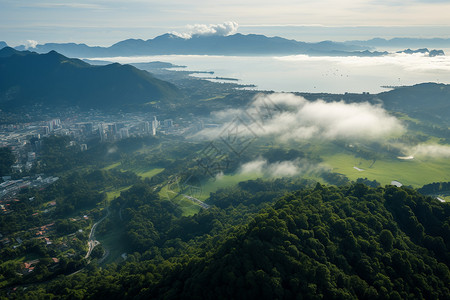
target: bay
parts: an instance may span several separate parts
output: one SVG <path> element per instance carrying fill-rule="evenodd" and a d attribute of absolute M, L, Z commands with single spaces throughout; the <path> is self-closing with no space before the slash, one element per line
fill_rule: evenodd
<path fill-rule="evenodd" d="M 411 85 L 426 82 L 450 83 L 450 58 L 446 56 L 430 57 L 422 53 L 410 54 L 396 54 L 378 57 L 355 57 L 317 56 L 300 55 L 286 56 L 222 56 L 200 55 L 170 55 L 96 58 L 93 60 L 99 60 L 123 63 L 136 63 L 156 61 L 168 62 L 173 64 L 187 66 L 182 70 L 195 71 L 213 71 L 214 75 L 204 74 L 192 74 L 203 78 L 208 77 L 213 81 L 215 77 L 239 79 L 238 83 L 247 85 L 254 84 L 258 90 L 285 92 L 364 93 L 362 92 L 377 93 L 384 91 L 393 86 Z"/>

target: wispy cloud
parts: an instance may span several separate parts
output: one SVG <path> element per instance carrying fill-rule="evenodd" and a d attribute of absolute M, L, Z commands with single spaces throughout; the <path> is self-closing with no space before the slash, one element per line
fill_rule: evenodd
<path fill-rule="evenodd" d="M 443 158 L 450 158 L 450 146 L 448 145 L 430 144 L 420 144 L 410 148 L 405 148 L 404 152 L 414 157 L 418 156 L 419 157 Z"/>
<path fill-rule="evenodd" d="M 45 3 L 35 3 L 21 4 L 22 7 L 46 8 L 64 8 L 85 9 L 106 9 L 106 7 L 102 5 L 97 4 L 79 3 L 73 3 L 75 2 L 69 3 L 52 3 L 49 2 Z"/>

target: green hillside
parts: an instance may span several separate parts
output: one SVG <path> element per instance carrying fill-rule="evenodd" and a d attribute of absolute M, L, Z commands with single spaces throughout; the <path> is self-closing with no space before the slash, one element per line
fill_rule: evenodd
<path fill-rule="evenodd" d="M 0 106 L 4 109 L 26 106 L 40 105 L 47 106 L 78 106 L 83 109 L 95 108 L 104 110 L 114 108 L 136 106 L 151 102 L 171 102 L 180 97 L 180 92 L 173 84 L 157 79 L 147 72 L 128 65 L 112 64 L 104 66 L 93 66 L 80 60 L 68 58 L 54 51 L 44 54 L 39 54 L 32 52 L 21 52 L 8 48 L 3 48 L 0 52 Z"/>
<path fill-rule="evenodd" d="M 91 266 L 88 271 L 67 277 L 60 277 L 48 283 L 17 290 L 12 295 L 18 298 L 26 296 L 33 298 L 54 297 L 61 299 L 77 298 L 146 299 L 409 299 L 446 299 L 450 293 L 450 256 L 449 205 L 419 194 L 415 191 L 391 186 L 377 189 L 358 184 L 341 187 L 327 187 L 317 184 L 315 188 L 291 192 L 275 201 L 281 189 L 290 187 L 286 182 L 259 181 L 242 184 L 237 187 L 221 191 L 212 197 L 211 203 L 224 208 L 213 207 L 191 217 L 180 217 L 180 212 L 167 202 L 162 202 L 149 186 L 140 185 L 125 192 L 112 204 L 112 210 L 122 208 L 123 220 L 114 225 L 125 229 L 124 243 L 132 253 L 124 264 L 111 266 L 101 270 Z M 236 200 L 242 203 L 233 207 Z"/>
<path fill-rule="evenodd" d="M 390 110 L 405 112 L 410 116 L 418 118 L 441 125 L 450 126 L 450 121 L 448 117 L 450 113 L 450 85 L 433 83 L 423 83 L 411 86 L 398 87 L 391 91 L 378 94 L 377 96 L 382 99 L 386 108 Z"/>

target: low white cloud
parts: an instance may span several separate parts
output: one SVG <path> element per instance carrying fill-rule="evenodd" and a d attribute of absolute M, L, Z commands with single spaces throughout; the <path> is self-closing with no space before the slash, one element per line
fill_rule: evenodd
<path fill-rule="evenodd" d="M 246 164 L 241 165 L 239 172 L 239 173 L 246 174 L 258 174 L 263 173 L 263 169 L 266 167 L 267 163 L 268 162 L 264 159 L 260 158 L 259 159 L 245 163 Z"/>
<path fill-rule="evenodd" d="M 234 123 L 246 123 L 246 128 L 241 124 L 234 124 L 242 130 L 238 130 L 240 135 L 270 136 L 276 138 L 280 141 L 299 140 L 349 140 L 372 141 L 382 141 L 390 137 L 401 135 L 405 130 L 400 121 L 391 115 L 380 106 L 367 103 L 326 102 L 322 100 L 309 101 L 304 98 L 287 93 L 276 93 L 268 95 L 260 94 L 248 108 L 240 110 L 235 109 L 218 112 L 212 115 L 216 122 L 223 120 L 229 121 L 224 126 L 217 128 L 209 128 L 200 132 L 199 136 L 210 138 L 220 137 L 227 128 L 233 128 Z"/>
<path fill-rule="evenodd" d="M 446 145 L 432 144 L 419 144 L 408 151 L 406 152 L 415 157 L 417 156 L 437 158 L 450 158 L 450 146 Z"/>
<path fill-rule="evenodd" d="M 294 176 L 300 174 L 302 170 L 295 162 L 289 161 L 279 161 L 281 162 L 276 162 L 268 166 L 269 174 L 270 174 L 274 177 Z"/>
<path fill-rule="evenodd" d="M 34 40 L 27 40 L 25 46 L 26 49 L 32 49 L 36 48 L 36 47 L 38 44 L 38 42 Z"/>
<path fill-rule="evenodd" d="M 450 71 L 450 60 L 448 56 L 438 56 L 430 57 L 428 53 L 416 53 L 412 54 L 400 53 L 394 53 L 387 55 L 374 57 L 346 56 L 319 56 L 297 55 L 286 56 L 280 57 L 276 57 L 277 60 L 283 61 L 302 62 L 302 61 L 309 62 L 322 62 L 324 61 L 351 67 L 369 68 L 369 67 L 373 68 L 383 66 L 396 66 L 408 71 Z"/>
<path fill-rule="evenodd" d="M 236 22 L 229 21 L 221 24 L 204 24 L 186 25 L 186 31 L 182 32 L 170 32 L 173 34 L 183 38 L 188 39 L 196 35 L 212 36 L 213 35 L 222 36 L 226 36 L 231 35 L 236 33 L 239 26 Z"/>
<path fill-rule="evenodd" d="M 264 158 L 261 157 L 257 159 L 243 164 L 239 167 L 238 173 L 243 174 L 259 174 L 268 177 L 290 177 L 298 175 L 302 175 L 320 172 L 330 169 L 322 164 L 313 164 L 306 160 L 302 160 L 298 159 L 290 161 L 281 161 L 270 163 Z"/>
<path fill-rule="evenodd" d="M 224 174 L 221 170 L 221 172 L 217 173 L 215 177 L 216 180 L 221 180 L 224 176 Z"/>
<path fill-rule="evenodd" d="M 109 155 L 117 152 L 118 150 L 119 149 L 115 146 L 108 148 L 107 151 L 107 155 Z"/>

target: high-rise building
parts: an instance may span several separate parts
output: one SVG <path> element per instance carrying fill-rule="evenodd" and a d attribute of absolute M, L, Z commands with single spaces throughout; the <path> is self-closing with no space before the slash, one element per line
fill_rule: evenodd
<path fill-rule="evenodd" d="M 101 122 L 98 126 L 99 136 L 100 134 L 100 140 L 103 141 L 101 142 L 106 141 L 106 135 L 104 130 L 103 125 Z"/>
<path fill-rule="evenodd" d="M 129 133 L 128 128 L 121 128 L 120 131 L 121 138 L 127 138 L 129 137 Z"/>
<path fill-rule="evenodd" d="M 54 119 L 48 122 L 49 131 L 51 132 L 60 127 L 61 124 L 60 119 Z"/>
<path fill-rule="evenodd" d="M 111 135 L 115 135 L 117 132 L 116 124 L 114 123 L 112 124 L 108 124 L 108 131 Z"/>
<path fill-rule="evenodd" d="M 49 126 L 43 126 L 42 129 L 43 134 L 48 135 L 50 132 Z"/>
<path fill-rule="evenodd" d="M 154 116 L 154 120 L 152 122 L 152 134 L 155 135 L 156 135 L 156 130 L 159 126 L 160 124 L 160 122 L 158 121 L 156 116 Z"/>
<path fill-rule="evenodd" d="M 145 134 L 150 134 L 151 130 L 151 126 L 149 121 L 148 123 L 147 121 L 143 123 L 143 130 Z"/>

